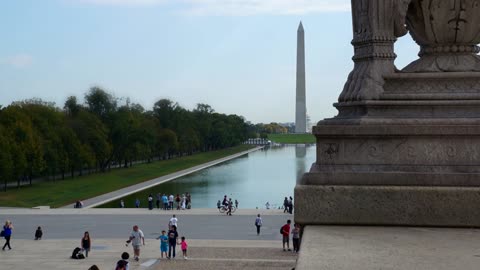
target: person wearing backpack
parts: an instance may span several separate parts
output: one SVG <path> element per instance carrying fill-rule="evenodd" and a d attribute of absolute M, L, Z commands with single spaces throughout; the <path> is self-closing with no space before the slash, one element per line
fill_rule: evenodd
<path fill-rule="evenodd" d="M 291 250 L 289 247 L 289 242 L 290 228 L 291 220 L 287 220 L 287 223 L 281 227 L 280 232 L 281 233 L 283 237 L 282 241 L 283 247 L 283 251 L 291 251 Z M 285 249 L 285 244 L 287 245 L 287 249 Z"/>
<path fill-rule="evenodd" d="M 262 223 L 262 217 L 261 219 L 260 214 L 258 214 L 256 220 L 255 219 L 255 224 L 257 231 L 257 235 L 261 234 L 260 233 L 260 228 L 263 224 Z"/>

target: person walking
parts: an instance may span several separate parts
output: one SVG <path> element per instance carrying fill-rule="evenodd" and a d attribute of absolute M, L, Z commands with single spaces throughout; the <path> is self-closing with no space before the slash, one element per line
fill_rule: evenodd
<path fill-rule="evenodd" d="M 227 207 L 227 212 L 226 214 L 230 216 L 232 215 L 232 210 L 233 204 L 231 200 L 230 198 L 230 200 Z"/>
<path fill-rule="evenodd" d="M 132 242 L 132 245 L 134 253 L 134 259 L 135 261 L 139 261 L 140 251 L 142 244 L 145 245 L 145 240 L 143 232 L 139 229 L 138 225 L 134 225 L 128 241 L 126 242 L 128 243 Z"/>
<path fill-rule="evenodd" d="M 12 222 L 8 220 L 6 220 L 5 224 L 3 227 L 3 237 L 4 237 L 6 241 L 2 249 L 3 251 L 8 245 L 9 250 L 11 250 L 12 249 L 10 243 L 11 235 L 12 237 L 13 226 Z"/>
<path fill-rule="evenodd" d="M 257 235 L 261 234 L 260 233 L 260 229 L 263 224 L 262 218 L 261 218 L 260 214 L 258 214 L 256 220 L 255 219 L 255 224 L 257 231 Z"/>
<path fill-rule="evenodd" d="M 238 209 L 238 205 L 239 203 L 237 199 L 235 199 L 235 208 Z"/>
<path fill-rule="evenodd" d="M 180 243 L 182 251 L 183 257 L 185 260 L 189 258 L 187 258 L 187 253 L 188 243 L 186 241 L 184 236 L 182 236 L 181 239 L 181 243 Z"/>
<path fill-rule="evenodd" d="M 283 210 L 284 213 L 288 212 L 288 198 L 286 197 L 285 196 L 283 204 L 284 208 L 284 212 Z"/>
<path fill-rule="evenodd" d="M 299 252 L 300 242 L 300 226 L 297 222 L 296 224 L 295 222 L 294 227 L 291 232 L 292 235 L 293 249 L 294 252 L 297 253 Z"/>
<path fill-rule="evenodd" d="M 168 252 L 168 259 L 175 258 L 176 252 L 176 247 L 178 235 L 177 228 L 175 225 L 171 225 L 173 226 L 170 226 L 170 229 L 168 233 L 168 239 L 169 243 Z M 172 256 L 173 254 L 173 258 Z"/>
<path fill-rule="evenodd" d="M 149 194 L 148 199 L 148 209 L 151 210 L 153 209 L 153 198 L 152 194 Z"/>
<path fill-rule="evenodd" d="M 289 247 L 289 242 L 290 228 L 291 220 L 287 220 L 287 223 L 282 226 L 281 230 L 283 238 L 282 241 L 283 247 L 283 251 L 291 251 L 291 250 Z M 287 245 L 287 249 L 285 249 L 285 244 Z"/>
<path fill-rule="evenodd" d="M 175 214 L 174 214 L 170 220 L 169 221 L 169 226 L 176 226 L 174 227 L 178 228 L 178 219 Z"/>
<path fill-rule="evenodd" d="M 125 208 L 125 204 L 123 200 L 124 199 L 120 200 L 120 208 Z"/>
<path fill-rule="evenodd" d="M 165 257 L 168 257 L 168 253 L 167 255 L 168 250 L 168 246 L 169 240 L 168 242 L 168 237 L 165 230 L 162 230 L 162 235 L 160 235 L 157 239 L 161 240 L 160 241 L 160 245 L 161 257 L 163 260 L 163 256 L 165 253 Z"/>
<path fill-rule="evenodd" d="M 43 235 L 43 234 L 42 230 L 40 226 L 38 226 L 37 230 L 35 232 L 35 240 L 41 240 L 41 239 Z"/>
<path fill-rule="evenodd" d="M 81 240 L 81 247 L 85 252 L 85 257 L 88 257 L 88 254 L 90 250 L 91 246 L 91 239 L 88 231 L 87 230 L 84 234 L 84 235 Z"/>
<path fill-rule="evenodd" d="M 292 214 L 293 212 L 293 200 L 292 196 L 290 196 L 288 202 L 288 210 L 289 214 Z"/>

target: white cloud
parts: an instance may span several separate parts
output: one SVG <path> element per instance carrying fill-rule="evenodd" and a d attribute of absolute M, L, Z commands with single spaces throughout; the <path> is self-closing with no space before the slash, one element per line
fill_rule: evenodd
<path fill-rule="evenodd" d="M 299 15 L 312 13 L 333 12 L 341 12 L 350 10 L 350 0 L 69 0 L 86 4 L 118 6 L 148 6 L 162 4 L 168 4 L 180 13 L 184 13 L 193 15 L 236 16 L 269 15 Z"/>
<path fill-rule="evenodd" d="M 10 65 L 15 68 L 19 69 L 26 68 L 31 66 L 33 62 L 33 58 L 30 55 L 26 54 L 17 54 L 7 58 L 6 63 Z"/>
<path fill-rule="evenodd" d="M 269 15 L 299 15 L 312 13 L 331 12 L 341 12 L 350 10 L 350 0 L 181 0 L 186 3 L 187 13 L 197 15 L 216 15 L 221 16 L 225 15 L 232 16 L 245 16 L 266 14 Z"/>

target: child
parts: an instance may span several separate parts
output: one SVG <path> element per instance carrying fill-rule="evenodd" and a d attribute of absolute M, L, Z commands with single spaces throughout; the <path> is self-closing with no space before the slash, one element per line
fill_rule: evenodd
<path fill-rule="evenodd" d="M 162 235 L 157 238 L 158 239 L 160 239 L 160 245 L 161 257 L 163 260 L 163 256 L 165 252 L 165 257 L 168 257 L 167 253 L 168 251 L 168 238 L 165 230 L 162 230 Z"/>
<path fill-rule="evenodd" d="M 300 242 L 300 225 L 296 223 L 295 223 L 291 233 L 292 234 L 293 246 L 293 250 L 296 254 L 297 253 L 299 252 Z"/>
<path fill-rule="evenodd" d="M 115 269 L 116 270 L 128 270 L 129 268 L 129 263 L 128 261 L 129 257 L 129 253 L 125 252 L 123 252 L 121 256 L 121 260 L 118 261 L 116 266 Z"/>
<path fill-rule="evenodd" d="M 185 259 L 189 259 L 187 257 L 187 251 L 188 245 L 186 241 L 184 236 L 182 236 L 181 239 L 181 247 L 183 255 L 184 260 Z"/>
<path fill-rule="evenodd" d="M 35 240 L 41 240 L 43 233 L 40 226 L 39 226 L 36 231 L 35 234 Z"/>

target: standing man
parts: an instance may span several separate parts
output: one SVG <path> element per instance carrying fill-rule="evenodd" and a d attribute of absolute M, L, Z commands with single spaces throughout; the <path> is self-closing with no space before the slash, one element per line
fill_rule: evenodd
<path fill-rule="evenodd" d="M 166 258 L 171 259 L 172 257 L 172 251 L 173 253 L 173 258 L 175 258 L 176 252 L 176 246 L 177 242 L 178 234 L 176 226 L 172 225 L 171 227 L 170 225 L 170 229 L 168 233 L 168 240 L 169 242 L 168 257 Z"/>
<path fill-rule="evenodd" d="M 134 225 L 133 228 L 133 230 L 130 235 L 129 240 L 132 244 L 134 253 L 134 257 L 135 261 L 139 261 L 140 251 L 142 244 L 145 245 L 144 235 L 142 231 L 139 229 L 138 225 Z"/>
<path fill-rule="evenodd" d="M 260 214 L 258 214 L 256 220 L 255 219 L 255 224 L 257 231 L 257 235 L 261 234 L 260 233 L 260 228 L 262 225 L 263 224 L 262 219 L 260 216 Z"/>
<path fill-rule="evenodd" d="M 291 220 L 287 220 L 287 222 L 286 224 L 282 226 L 281 230 L 283 237 L 282 241 L 283 247 L 283 251 L 291 251 L 291 250 L 289 247 L 289 242 L 290 228 Z M 285 249 L 285 244 L 287 244 L 287 249 Z"/>

